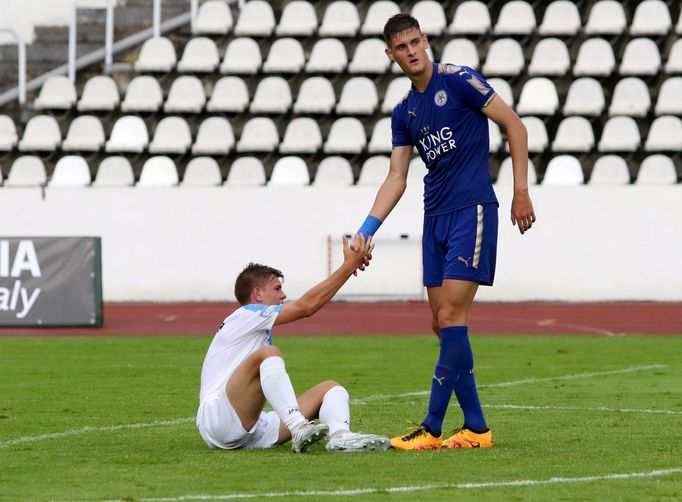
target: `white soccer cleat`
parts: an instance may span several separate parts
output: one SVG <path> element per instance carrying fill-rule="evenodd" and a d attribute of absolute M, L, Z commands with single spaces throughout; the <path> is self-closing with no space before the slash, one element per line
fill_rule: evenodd
<path fill-rule="evenodd" d="M 324 424 L 318 424 L 309 422 L 300 426 L 292 435 L 292 450 L 297 453 L 303 453 L 312 445 L 327 437 L 329 430 L 328 426 Z"/>
<path fill-rule="evenodd" d="M 327 451 L 357 452 L 364 451 L 380 451 L 387 450 L 390 446 L 390 441 L 388 437 L 378 435 L 357 433 L 349 431 L 336 431 L 330 438 L 326 446 Z"/>

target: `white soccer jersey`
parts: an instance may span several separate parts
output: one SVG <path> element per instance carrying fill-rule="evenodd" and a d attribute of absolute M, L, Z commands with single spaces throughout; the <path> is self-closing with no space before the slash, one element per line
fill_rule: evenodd
<path fill-rule="evenodd" d="M 241 307 L 226 318 L 214 337 L 204 360 L 201 375 L 200 402 L 209 393 L 224 386 L 238 366 L 255 351 L 267 345 L 271 345 L 272 339 L 271 329 L 283 305 L 274 305 L 252 304 Z"/>

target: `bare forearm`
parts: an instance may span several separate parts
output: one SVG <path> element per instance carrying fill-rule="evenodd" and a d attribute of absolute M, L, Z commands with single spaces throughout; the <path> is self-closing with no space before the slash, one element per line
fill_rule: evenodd
<path fill-rule="evenodd" d="M 396 176 L 388 176 L 378 191 L 373 205 L 369 213 L 383 222 L 396 205 L 402 196 L 406 188 L 406 182 L 404 178 Z"/>
<path fill-rule="evenodd" d="M 528 192 L 528 162 L 527 131 L 520 119 L 517 124 L 514 124 L 507 129 L 507 134 L 512 162 L 514 185 L 514 192 Z"/>
<path fill-rule="evenodd" d="M 304 316 L 311 316 L 329 302 L 355 271 L 344 264 L 328 277 L 305 293 L 299 300 L 304 311 Z"/>

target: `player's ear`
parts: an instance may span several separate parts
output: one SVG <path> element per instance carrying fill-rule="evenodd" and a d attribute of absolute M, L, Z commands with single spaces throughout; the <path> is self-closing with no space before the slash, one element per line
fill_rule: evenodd
<path fill-rule="evenodd" d="M 385 53 L 389 59 L 389 60 L 394 61 L 394 58 L 391 49 L 387 47 L 386 49 L 385 47 Z"/>
<path fill-rule="evenodd" d="M 425 48 L 427 48 L 429 47 L 429 43 L 428 36 L 426 34 L 422 34 L 423 40 L 424 38 Z"/>
<path fill-rule="evenodd" d="M 252 300 L 256 303 L 258 303 L 262 302 L 263 298 L 263 296 L 261 288 L 257 287 L 255 287 L 252 292 L 251 295 Z"/>

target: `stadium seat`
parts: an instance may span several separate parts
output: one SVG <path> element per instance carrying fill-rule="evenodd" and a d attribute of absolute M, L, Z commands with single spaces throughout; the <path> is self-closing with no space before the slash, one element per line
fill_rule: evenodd
<path fill-rule="evenodd" d="M 177 186 L 179 182 L 179 178 L 176 166 L 171 158 L 164 156 L 157 156 L 147 159 L 143 164 L 139 179 L 136 185 L 138 187 L 168 187 Z"/>
<path fill-rule="evenodd" d="M 544 38 L 539 41 L 534 48 L 528 68 L 528 75 L 539 75 L 562 76 L 568 72 L 571 64 L 569 52 L 565 43 L 561 40 L 557 38 Z"/>
<path fill-rule="evenodd" d="M 368 153 L 390 153 L 392 149 L 391 117 L 383 117 L 376 122 L 373 129 L 368 147 Z"/>
<path fill-rule="evenodd" d="M 549 186 L 568 186 L 584 184 L 584 175 L 581 163 L 577 158 L 570 155 L 560 155 L 553 158 L 549 161 L 543 178 L 542 185 Z"/>
<path fill-rule="evenodd" d="M 385 53 L 386 44 L 381 40 L 376 38 L 368 38 L 359 42 L 354 52 L 353 57 L 348 67 L 349 73 L 385 73 L 391 63 Z"/>
<path fill-rule="evenodd" d="M 624 116 L 616 116 L 608 119 L 605 124 L 603 129 L 601 138 L 598 145 L 598 152 L 633 152 L 637 150 L 640 145 L 641 141 L 639 130 L 636 123 L 633 118 Z"/>
<path fill-rule="evenodd" d="M 646 35 L 651 36 L 658 36 L 667 34 L 670 30 L 672 25 L 672 21 L 669 10 L 665 2 L 661 0 L 645 0 L 640 3 L 636 7 L 630 28 L 630 34 L 634 36 Z"/>
<path fill-rule="evenodd" d="M 461 3 L 457 8 L 453 17 L 453 21 L 449 27 L 448 32 L 454 35 L 482 35 L 488 32 L 491 27 L 491 20 L 489 11 L 485 3 L 477 0 L 468 0 Z"/>
<path fill-rule="evenodd" d="M 544 77 L 535 77 L 528 80 L 523 86 L 516 109 L 517 113 L 521 115 L 552 115 L 557 111 L 559 104 L 559 100 L 557 91 L 553 81 Z"/>
<path fill-rule="evenodd" d="M 68 155 L 59 159 L 56 164 L 53 172 L 47 184 L 50 187 L 85 187 L 90 185 L 92 181 L 88 164 L 83 157 L 76 155 Z"/>
<path fill-rule="evenodd" d="M 677 39 L 671 47 L 665 67 L 665 72 L 670 74 L 677 73 L 682 73 L 682 39 Z M 682 13 L 680 17 L 682 20 Z"/>
<path fill-rule="evenodd" d="M 327 5 L 318 33 L 322 37 L 352 37 L 356 35 L 360 26 L 360 18 L 356 6 L 351 2 L 347 0 L 335 0 Z"/>
<path fill-rule="evenodd" d="M 519 42 L 511 38 L 501 38 L 493 41 L 488 50 L 487 57 L 483 67 L 483 74 L 493 76 L 504 76 L 511 77 L 519 75 L 524 68 L 525 62 L 523 50 Z"/>
<path fill-rule="evenodd" d="M 44 186 L 47 178 L 44 163 L 39 157 L 30 155 L 19 157 L 13 161 L 7 178 L 4 182 L 4 187 L 31 187 Z"/>
<path fill-rule="evenodd" d="M 277 160 L 274 166 L 268 185 L 271 186 L 304 186 L 310 184 L 310 178 L 307 165 L 302 158 L 294 156 L 286 156 Z"/>
<path fill-rule="evenodd" d="M 630 175 L 626 161 L 621 157 L 617 155 L 603 155 L 595 162 L 587 185 L 625 185 L 630 183 Z"/>
<path fill-rule="evenodd" d="M 234 34 L 238 36 L 246 36 L 267 37 L 273 34 L 275 27 L 275 16 L 271 5 L 266 0 L 251 0 L 242 4 L 234 30 Z"/>
<path fill-rule="evenodd" d="M 227 35 L 233 27 L 233 19 L 232 12 L 228 4 L 221 0 L 208 0 L 200 5 L 195 19 L 192 25 L 192 33 L 196 35 Z"/>
<path fill-rule="evenodd" d="M 298 93 L 297 99 L 293 109 L 295 113 L 311 113 L 328 114 L 333 110 L 336 103 L 336 99 L 334 89 L 330 81 L 326 78 L 317 76 L 308 78 L 302 83 Z"/>
<path fill-rule="evenodd" d="M 258 158 L 250 156 L 236 158 L 230 167 L 225 184 L 225 185 L 234 187 L 255 186 L 260 186 L 265 185 L 266 181 L 265 169 L 262 163 Z"/>
<path fill-rule="evenodd" d="M 292 97 L 290 88 L 288 82 L 284 78 L 277 76 L 269 76 L 260 80 L 256 89 L 253 100 L 249 108 L 250 113 L 266 113 L 279 114 L 287 112 L 292 104 Z"/>
<path fill-rule="evenodd" d="M 256 41 L 251 38 L 243 37 L 238 38 L 234 38 L 227 46 L 223 61 L 220 67 L 220 72 L 224 74 L 257 74 L 262 64 L 262 57 L 259 45 Z"/>
<path fill-rule="evenodd" d="M 542 119 L 534 116 L 526 116 L 521 118 L 521 119 L 527 130 L 528 138 L 528 151 L 531 153 L 541 153 L 545 151 L 549 143 L 546 127 Z"/>
<path fill-rule="evenodd" d="M 536 22 L 535 13 L 531 4 L 522 0 L 513 0 L 503 4 L 496 24 L 493 29 L 495 35 L 529 35 L 536 29 Z"/>
<path fill-rule="evenodd" d="M 106 152 L 122 152 L 139 153 L 144 151 L 148 144 L 149 140 L 147 128 L 145 123 L 140 117 L 129 115 L 121 117 L 115 122 L 109 139 L 105 145 Z"/>
<path fill-rule="evenodd" d="M 305 67 L 306 72 L 311 73 L 342 73 L 345 69 L 348 63 L 348 59 L 345 46 L 339 39 L 333 38 L 324 38 L 317 41 L 313 47 L 308 61 Z"/>
<path fill-rule="evenodd" d="M 279 143 L 279 136 L 276 125 L 271 119 L 263 117 L 255 117 L 248 120 L 245 124 L 236 148 L 238 152 L 271 152 L 275 150 Z"/>
<path fill-rule="evenodd" d="M 185 45 L 181 60 L 177 63 L 177 71 L 185 73 L 199 73 L 214 72 L 220 63 L 220 59 L 217 47 L 214 41 L 207 37 L 193 37 Z"/>
<path fill-rule="evenodd" d="M 678 21 L 675 28 L 675 33 L 679 35 L 682 34 L 682 10 L 678 18 Z"/>
<path fill-rule="evenodd" d="M 645 117 L 651 106 L 651 98 L 649 90 L 646 84 L 640 79 L 636 77 L 626 77 L 621 80 L 615 85 L 612 96 L 612 100 L 609 109 L 609 115 L 625 115 L 637 117 Z"/>
<path fill-rule="evenodd" d="M 420 156 L 415 156 L 409 163 L 407 178 L 408 185 L 414 182 L 419 183 L 423 183 L 423 178 L 428 172 L 426 167 Z"/>
<path fill-rule="evenodd" d="M 169 72 L 175 67 L 177 59 L 175 49 L 172 42 L 167 37 L 158 37 L 148 39 L 144 42 L 134 66 L 135 72 Z"/>
<path fill-rule="evenodd" d="M 682 152 L 682 122 L 679 117 L 668 115 L 664 115 L 656 118 L 652 123 L 647 136 L 644 149 L 647 152 L 654 152 L 658 151 L 665 152 Z"/>
<path fill-rule="evenodd" d="M 647 157 L 642 161 L 636 178 L 635 183 L 639 185 L 668 185 L 677 183 L 677 175 L 673 160 L 668 156 L 661 154 L 655 154 Z"/>
<path fill-rule="evenodd" d="M 149 146 L 149 153 L 182 154 L 186 153 L 192 143 L 192 135 L 188 124 L 183 118 L 175 116 L 166 116 L 159 121 L 154 132 L 153 138 Z"/>
<path fill-rule="evenodd" d="M 106 139 L 104 130 L 101 122 L 96 116 L 88 115 L 80 115 L 70 122 L 66 137 L 62 143 L 62 149 L 66 151 L 82 151 L 93 152 L 98 151 L 104 146 Z"/>
<path fill-rule="evenodd" d="M 437 37 L 444 33 L 447 26 L 447 21 L 443 7 L 440 2 L 433 0 L 418 0 L 413 5 L 411 11 L 411 15 L 419 21 L 421 31 L 431 37 Z"/>
<path fill-rule="evenodd" d="M 404 76 L 395 78 L 389 83 L 381 106 L 381 113 L 391 113 L 395 105 L 406 96 L 411 86 L 411 82 L 409 77 Z"/>
<path fill-rule="evenodd" d="M 611 44 L 602 38 L 591 38 L 586 40 L 580 45 L 573 69 L 574 76 L 609 76 L 615 70 L 615 56 Z"/>
<path fill-rule="evenodd" d="M 586 118 L 578 116 L 571 116 L 563 119 L 558 126 L 555 138 L 552 144 L 552 151 L 557 152 L 589 152 L 594 148 L 595 142 L 594 132 L 590 123 Z"/>
<path fill-rule="evenodd" d="M 465 38 L 456 38 L 449 41 L 445 46 L 441 55 L 440 62 L 451 63 L 459 65 L 467 66 L 476 70 L 478 69 L 480 62 L 478 51 L 473 41 Z"/>
<path fill-rule="evenodd" d="M 156 112 L 160 107 L 163 101 L 163 93 L 160 85 L 156 78 L 146 75 L 134 77 L 129 83 L 126 90 L 124 99 L 121 105 L 122 112 Z"/>
<path fill-rule="evenodd" d="M 8 115 L 0 115 L 0 151 L 10 151 L 18 144 L 18 134 L 13 120 Z"/>
<path fill-rule="evenodd" d="M 390 157 L 382 155 L 368 157 L 364 162 L 361 169 L 357 184 L 359 186 L 380 186 L 384 181 L 389 170 Z"/>
<path fill-rule="evenodd" d="M 605 106 L 605 100 L 603 88 L 599 82 L 593 78 L 589 77 L 582 77 L 573 81 L 569 87 L 564 105 L 563 112 L 566 115 L 600 116 Z"/>
<path fill-rule="evenodd" d="M 366 77 L 353 77 L 346 81 L 342 89 L 339 101 L 336 107 L 337 114 L 371 114 L 377 109 L 379 101 L 377 91 L 373 81 Z"/>
<path fill-rule="evenodd" d="M 202 156 L 192 158 L 188 163 L 182 180 L 180 184 L 181 187 L 207 187 L 218 186 L 222 184 L 222 178 L 219 166 L 216 160 L 210 157 Z"/>
<path fill-rule="evenodd" d="M 387 20 L 394 15 L 400 13 L 400 9 L 394 1 L 388 0 L 379 0 L 370 3 L 366 16 L 360 30 L 361 35 L 370 36 L 382 35 L 384 26 Z"/>
<path fill-rule="evenodd" d="M 240 77 L 232 76 L 227 76 L 219 79 L 214 86 L 210 99 L 206 106 L 207 112 L 224 112 L 241 113 L 246 109 L 250 101 L 249 92 L 245 82 Z"/>
<path fill-rule="evenodd" d="M 38 115 L 31 118 L 26 125 L 23 134 L 22 138 L 18 145 L 19 151 L 53 151 L 60 145 L 62 138 L 59 126 L 55 118 L 50 115 Z"/>
<path fill-rule="evenodd" d="M 299 41 L 293 38 L 277 38 L 271 46 L 266 60 L 262 69 L 265 73 L 299 73 L 305 65 L 305 57 L 302 45 Z"/>
<path fill-rule="evenodd" d="M 567 0 L 557 0 L 551 2 L 547 7 L 544 14 L 542 22 L 538 29 L 539 34 L 543 36 L 573 36 L 577 34 L 581 28 L 581 16 L 575 3 Z"/>
<path fill-rule="evenodd" d="M 496 78 L 494 77 L 487 80 L 489 84 L 495 91 L 498 96 L 503 99 L 504 102 L 513 108 L 515 105 L 515 101 L 512 89 L 509 83 L 505 79 L 501 78 Z"/>
<path fill-rule="evenodd" d="M 67 110 L 73 107 L 77 100 L 76 90 L 73 82 L 66 76 L 57 75 L 49 77 L 42 86 L 39 94 L 34 103 L 35 110 L 44 110 L 48 109 L 59 110 Z"/>
<path fill-rule="evenodd" d="M 496 185 L 509 186 L 513 185 L 513 166 L 511 157 L 507 157 L 501 163 L 495 182 Z M 535 167 L 532 161 L 528 158 L 528 184 L 533 185 L 537 184 L 537 176 Z"/>
<path fill-rule="evenodd" d="M 165 113 L 199 113 L 204 107 L 206 103 L 206 97 L 202 82 L 195 76 L 186 75 L 176 78 L 171 85 L 164 107 Z"/>
<path fill-rule="evenodd" d="M 94 180 L 92 184 L 93 187 L 129 187 L 134 185 L 135 181 L 133 170 L 129 160 L 121 156 L 112 156 L 103 159 L 99 166 Z"/>
<path fill-rule="evenodd" d="M 286 4 L 283 9 L 279 22 L 275 30 L 276 35 L 281 36 L 292 36 L 305 37 L 313 35 L 318 27 L 318 18 L 314 7 L 311 2 L 303 0 L 293 0 Z"/>
<path fill-rule="evenodd" d="M 367 140 L 363 124 L 357 118 L 351 117 L 342 117 L 335 120 L 332 124 L 326 141 L 323 148 L 324 153 L 356 154 L 360 153 L 364 150 Z"/>
<path fill-rule="evenodd" d="M 348 160 L 340 156 L 330 156 L 323 159 L 318 166 L 316 174 L 313 183 L 314 186 L 348 186 L 353 185 L 354 179 L 352 168 Z"/>
<path fill-rule="evenodd" d="M 211 116 L 203 120 L 199 127 L 196 138 L 191 150 L 193 155 L 227 155 L 235 145 L 235 139 L 233 130 L 231 125 L 226 118 L 218 116 Z"/>
<path fill-rule="evenodd" d="M 323 141 L 319 126 L 316 120 L 308 117 L 298 117 L 289 122 L 285 131 L 282 142 L 279 146 L 280 153 L 288 154 L 291 153 L 316 153 L 321 149 Z"/>
<path fill-rule="evenodd" d="M 682 115 L 682 99 L 679 98 L 682 96 L 682 77 L 671 77 L 664 81 L 659 89 L 657 101 L 655 107 L 655 112 L 657 115 L 666 114 Z"/>
<path fill-rule="evenodd" d="M 625 75 L 636 75 L 649 76 L 658 74 L 661 64 L 661 57 L 657 45 L 653 40 L 646 38 L 637 38 L 630 41 L 625 47 L 619 70 L 620 74 Z"/>
<path fill-rule="evenodd" d="M 493 153 L 497 152 L 501 148 L 503 141 L 501 132 L 499 126 L 493 121 L 489 119 L 488 121 L 489 139 L 489 152 Z"/>
<path fill-rule="evenodd" d="M 111 111 L 118 107 L 120 100 L 118 88 L 112 77 L 105 75 L 96 75 L 87 80 L 76 108 L 81 112 L 88 111 Z"/>
<path fill-rule="evenodd" d="M 626 27 L 626 18 L 623 6 L 620 2 L 613 0 L 598 0 L 591 8 L 587 22 L 584 29 L 585 33 L 589 35 L 618 35 L 624 32 Z"/>

